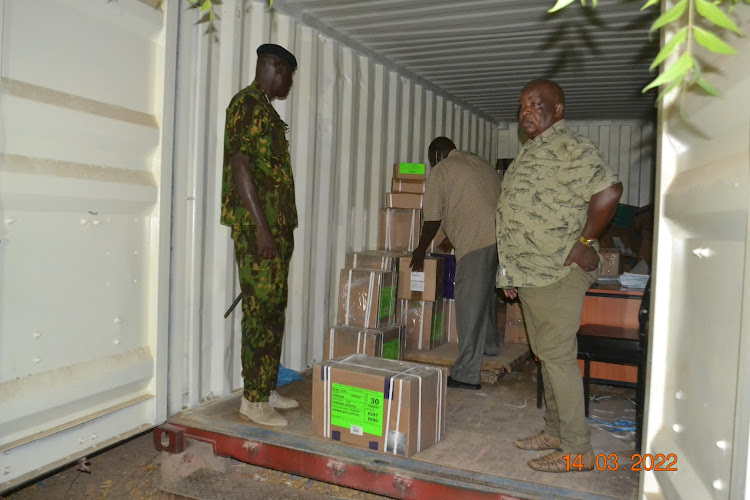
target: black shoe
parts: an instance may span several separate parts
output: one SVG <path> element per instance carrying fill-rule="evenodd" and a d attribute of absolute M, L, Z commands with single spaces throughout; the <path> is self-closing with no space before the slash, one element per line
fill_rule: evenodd
<path fill-rule="evenodd" d="M 484 355 L 489 356 L 497 356 L 501 353 L 499 347 L 489 347 L 484 349 Z"/>
<path fill-rule="evenodd" d="M 459 381 L 455 380 L 450 376 L 448 376 L 447 381 L 447 386 L 453 388 L 461 388 L 466 389 L 477 390 L 481 389 L 481 384 L 472 384 Z"/>

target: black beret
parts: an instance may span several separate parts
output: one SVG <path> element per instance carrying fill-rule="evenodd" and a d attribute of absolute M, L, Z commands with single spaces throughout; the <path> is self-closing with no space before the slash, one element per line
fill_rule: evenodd
<path fill-rule="evenodd" d="M 293 69 L 297 67 L 297 61 L 294 55 L 284 48 L 278 45 L 274 44 L 264 44 L 259 46 L 257 50 L 257 54 L 260 55 L 266 54 L 276 56 L 287 62 Z"/>

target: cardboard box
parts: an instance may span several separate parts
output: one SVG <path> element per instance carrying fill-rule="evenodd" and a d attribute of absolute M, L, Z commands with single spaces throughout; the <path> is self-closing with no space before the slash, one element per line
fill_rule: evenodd
<path fill-rule="evenodd" d="M 367 329 L 341 325 L 329 327 L 324 338 L 324 360 L 358 354 L 363 354 L 374 357 L 380 357 L 393 360 L 402 360 L 403 327 L 399 325 L 393 325 L 377 329 Z"/>
<path fill-rule="evenodd" d="M 449 344 L 458 344 L 458 339 L 456 323 L 455 300 L 451 298 L 444 298 L 444 326 L 446 341 Z"/>
<path fill-rule="evenodd" d="M 395 294 L 397 283 L 397 273 L 360 269 L 343 269 L 340 275 L 338 314 L 337 322 L 341 325 L 369 328 L 378 328 L 395 323 Z"/>
<path fill-rule="evenodd" d="M 426 184 L 425 180 L 413 180 L 393 178 L 392 181 L 392 187 L 391 191 L 394 193 L 411 193 L 424 194 Z"/>
<path fill-rule="evenodd" d="M 423 194 L 405 193 L 386 193 L 386 208 L 393 208 L 416 209 L 422 209 L 423 201 Z"/>
<path fill-rule="evenodd" d="M 623 272 L 624 258 L 617 249 L 601 249 L 599 252 L 602 262 L 600 277 L 619 277 Z"/>
<path fill-rule="evenodd" d="M 430 253 L 428 256 L 432 258 L 438 258 L 443 260 L 443 282 L 442 295 L 443 297 L 452 299 L 454 298 L 455 278 L 457 262 L 454 255 L 449 255 L 437 253 Z"/>
<path fill-rule="evenodd" d="M 351 252 L 347 253 L 345 263 L 345 269 L 365 269 L 398 272 L 399 257 L 406 256 L 404 252 L 393 252 L 377 250 L 365 250 L 367 251 Z"/>
<path fill-rule="evenodd" d="M 411 252 L 418 245 L 422 222 L 422 211 L 417 209 L 402 209 L 386 208 L 381 211 L 379 229 L 379 250 L 402 252 Z"/>
<path fill-rule="evenodd" d="M 361 448 L 409 457 L 444 439 L 445 430 L 447 369 L 359 355 L 353 355 L 342 359 L 325 361 L 313 367 L 313 430 L 316 435 Z"/>
<path fill-rule="evenodd" d="M 399 274 L 398 293 L 398 298 L 412 300 L 434 302 L 442 299 L 443 277 L 443 259 L 426 257 L 424 261 L 424 270 L 420 272 L 416 272 L 410 269 L 411 257 L 402 257 L 399 264 L 401 271 Z"/>
<path fill-rule="evenodd" d="M 426 164 L 422 163 L 411 163 L 401 162 L 394 165 L 394 169 L 393 178 L 399 179 L 426 180 Z"/>
<path fill-rule="evenodd" d="M 397 307 L 397 321 L 404 326 L 404 347 L 410 349 L 431 350 L 445 343 L 445 325 L 444 304 L 442 300 L 436 302 L 414 301 L 399 299 Z"/>
<path fill-rule="evenodd" d="M 513 343 L 528 344 L 528 338 L 519 301 L 506 304 L 506 316 L 504 338 L 504 342 L 509 343 Z"/>

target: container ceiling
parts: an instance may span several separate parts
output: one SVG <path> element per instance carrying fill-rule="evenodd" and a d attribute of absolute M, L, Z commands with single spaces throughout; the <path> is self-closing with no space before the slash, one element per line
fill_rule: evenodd
<path fill-rule="evenodd" d="M 641 12 L 642 0 L 600 0 L 597 9 L 583 8 L 578 1 L 554 15 L 546 13 L 555 0 L 275 0 L 274 6 L 319 30 L 330 33 L 386 64 L 396 67 L 433 85 L 496 122 L 515 121 L 519 93 L 525 83 L 535 78 L 549 78 L 558 82 L 567 93 L 566 117 L 570 119 L 651 119 L 655 116 L 654 91 L 642 95 L 641 90 L 654 76 L 647 69 L 658 51 L 658 37 L 649 41 L 648 30 L 658 13 L 658 7 Z"/>

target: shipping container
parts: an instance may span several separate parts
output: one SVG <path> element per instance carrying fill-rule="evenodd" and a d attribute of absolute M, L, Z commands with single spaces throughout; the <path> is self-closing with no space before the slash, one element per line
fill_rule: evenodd
<path fill-rule="evenodd" d="M 457 467 L 451 474 L 428 463 L 405 459 L 373 464 L 369 455 L 263 430 L 212 424 L 205 408 L 218 408 L 241 387 L 238 313 L 223 317 L 239 290 L 229 229 L 219 223 L 225 108 L 234 94 L 253 80 L 257 46 L 272 41 L 290 49 L 300 62 L 289 98 L 273 103 L 288 126 L 300 221 L 291 266 L 282 365 L 301 372 L 324 360 L 324 333 L 336 321 L 339 274 L 348 252 L 377 248 L 379 220 L 396 162 L 426 162 L 427 145 L 441 134 L 493 164 L 514 158 L 523 145 L 515 115 L 520 88 L 533 77 L 553 77 L 567 90 L 567 125 L 597 143 L 624 184 L 622 203 L 638 208 L 654 204 L 655 234 L 644 452 L 677 454 L 679 471 L 641 473 L 638 498 L 750 498 L 748 443 L 750 439 L 750 325 L 748 229 L 750 171 L 750 41 L 728 35 L 739 54 L 712 58 L 706 72 L 722 98 L 691 90 L 655 102 L 655 92 L 639 93 L 654 76 L 647 66 L 675 29 L 648 43 L 648 28 L 657 15 L 678 3 L 668 0 L 641 13 L 633 2 L 603 0 L 590 12 L 576 3 L 550 15 L 551 0 L 389 0 L 274 0 L 225 0 L 214 3 L 215 21 L 185 0 L 0 0 L 0 493 L 150 428 L 190 421 L 186 415 L 201 415 L 210 435 L 226 435 L 230 447 L 254 440 L 276 450 L 295 449 L 338 478 L 338 466 L 320 458 L 338 456 L 368 479 L 342 479 L 341 484 L 407 498 L 412 484 L 438 485 L 453 493 L 474 488 L 532 497 L 586 495 L 571 485 L 548 489 L 506 477 L 473 476 Z M 732 16 L 741 31 L 750 32 L 750 7 L 739 2 Z M 375 478 L 404 467 L 406 477 L 383 486 Z"/>

